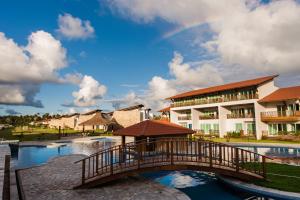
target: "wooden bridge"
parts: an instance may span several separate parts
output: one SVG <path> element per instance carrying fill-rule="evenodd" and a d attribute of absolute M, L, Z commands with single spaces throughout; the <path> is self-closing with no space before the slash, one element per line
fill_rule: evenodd
<path fill-rule="evenodd" d="M 198 139 L 178 138 L 162 138 L 151 141 L 143 140 L 134 143 L 128 143 L 124 145 L 115 146 L 105 149 L 76 162 L 81 163 L 82 169 L 82 177 L 81 184 L 74 188 L 87 188 L 99 185 L 136 173 L 151 171 L 166 170 L 182 170 L 186 169 L 206 171 L 233 177 L 244 180 L 257 179 L 261 179 L 265 178 L 266 172 L 265 164 L 266 160 L 265 156 L 246 150 L 220 143 Z"/>

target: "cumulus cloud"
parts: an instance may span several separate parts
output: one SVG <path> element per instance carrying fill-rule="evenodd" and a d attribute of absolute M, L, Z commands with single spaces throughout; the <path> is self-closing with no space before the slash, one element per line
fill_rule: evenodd
<path fill-rule="evenodd" d="M 123 104 L 128 105 L 132 105 L 137 103 L 141 103 L 155 110 L 160 109 L 168 105 L 168 102 L 163 99 L 174 95 L 180 92 L 187 90 L 196 89 L 207 86 L 219 84 L 223 82 L 223 80 L 219 72 L 212 64 L 208 63 L 196 63 L 192 64 L 184 62 L 183 56 L 179 53 L 175 52 L 174 56 L 168 65 L 171 78 L 167 79 L 160 76 L 155 76 L 148 82 L 147 89 L 141 94 L 137 94 L 132 91 L 122 98 L 107 101 L 112 103 L 114 107 L 118 107 Z"/>
<path fill-rule="evenodd" d="M 0 32 L 0 82 L 20 83 L 21 82 L 32 82 L 39 83 L 47 81 L 58 81 L 57 71 L 66 66 L 67 63 L 66 58 L 66 50 L 62 47 L 61 42 L 57 40 L 49 33 L 42 31 L 38 31 L 32 33 L 28 38 L 28 44 L 24 47 L 17 44 L 11 39 L 7 38 L 4 33 Z"/>
<path fill-rule="evenodd" d="M 57 31 L 63 36 L 69 39 L 84 39 L 89 38 L 94 36 L 94 29 L 91 24 L 90 21 L 86 20 L 81 20 L 80 18 L 74 17 L 71 15 L 67 13 L 63 14 L 65 15 L 59 15 L 58 20 L 59 29 Z"/>
<path fill-rule="evenodd" d="M 137 21 L 147 23 L 159 18 L 164 20 L 179 27 L 174 33 L 201 25 L 208 25 L 209 29 L 214 36 L 201 43 L 200 48 L 206 47 L 208 55 L 217 54 L 221 59 L 221 63 L 229 66 L 238 65 L 249 70 L 254 70 L 259 73 L 290 73 L 299 72 L 300 59 L 299 55 L 300 51 L 300 9 L 299 2 L 290 0 L 271 1 L 266 3 L 256 0 L 189 0 L 185 1 L 177 0 L 147 0 L 143 1 L 135 0 L 109 0 L 109 5 L 113 11 Z M 200 35 L 195 35 L 195 37 L 203 37 Z"/>
<path fill-rule="evenodd" d="M 62 47 L 61 43 L 57 40 L 49 33 L 42 31 L 35 31 L 28 38 L 28 44 L 25 46 L 20 46 L 11 39 L 6 37 L 4 33 L 0 32 L 0 94 L 1 92 L 0 100 L 0 104 L 21 105 L 25 105 L 37 107 L 43 107 L 41 101 L 35 99 L 36 94 L 39 93 L 40 85 L 45 82 L 60 82 L 60 78 L 58 74 L 58 71 L 67 65 L 66 56 L 66 50 Z"/>
<path fill-rule="evenodd" d="M 79 85 L 79 90 L 72 93 L 74 100 L 72 104 L 66 104 L 63 106 L 70 106 L 87 107 L 96 105 L 98 103 L 97 100 L 102 99 L 107 90 L 106 86 L 101 84 L 96 80 L 92 77 L 87 75 L 84 75 L 81 80 L 80 84 Z"/>
<path fill-rule="evenodd" d="M 13 109 L 6 109 L 5 112 L 10 115 L 15 115 L 22 114 L 20 112 L 16 111 Z"/>

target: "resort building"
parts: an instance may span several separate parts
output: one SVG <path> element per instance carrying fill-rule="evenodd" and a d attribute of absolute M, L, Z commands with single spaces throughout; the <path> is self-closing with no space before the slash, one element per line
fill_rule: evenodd
<path fill-rule="evenodd" d="M 191 91 L 179 94 L 168 98 L 171 102 L 170 109 L 170 121 L 185 127 L 207 134 L 216 134 L 222 138 L 229 132 L 238 132 L 243 135 L 254 135 L 258 140 L 265 136 L 274 136 L 282 132 L 286 133 L 300 131 L 300 112 L 299 108 L 300 92 L 300 86 L 284 88 L 279 88 L 274 84 L 274 80 L 278 75 L 264 77 L 206 88 Z"/>
<path fill-rule="evenodd" d="M 111 113 L 112 115 L 112 119 L 114 119 L 118 124 L 124 128 L 138 123 L 143 121 L 149 119 L 151 114 L 150 111 L 152 109 L 145 108 L 143 104 L 138 104 L 140 105 L 136 105 L 125 108 L 120 109 L 115 111 Z"/>

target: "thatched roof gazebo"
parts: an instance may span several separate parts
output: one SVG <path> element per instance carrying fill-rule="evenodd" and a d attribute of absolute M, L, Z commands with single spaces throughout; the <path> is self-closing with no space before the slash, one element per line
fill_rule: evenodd
<path fill-rule="evenodd" d="M 114 135 L 121 136 L 122 136 L 122 144 L 125 144 L 125 138 L 126 136 L 130 136 L 135 138 L 135 141 L 137 141 L 145 139 L 155 140 L 156 138 L 165 137 L 184 137 L 192 134 L 196 132 L 192 130 L 173 123 L 167 122 L 169 121 L 151 120 L 146 120 L 141 122 L 125 128 L 119 130 L 114 133 Z"/>
<path fill-rule="evenodd" d="M 84 127 L 87 126 L 92 126 L 94 131 L 95 126 L 101 126 L 106 127 L 112 123 L 110 120 L 104 117 L 103 116 L 101 112 L 97 112 L 93 117 L 88 120 L 83 122 L 79 124 L 79 126 L 83 126 L 83 133 L 84 131 Z"/>

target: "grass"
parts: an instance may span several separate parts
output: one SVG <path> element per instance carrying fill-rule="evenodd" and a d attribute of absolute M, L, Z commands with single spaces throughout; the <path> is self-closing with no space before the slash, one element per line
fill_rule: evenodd
<path fill-rule="evenodd" d="M 17 128 L 9 128 L 1 130 L 0 131 L 0 138 L 3 138 L 7 140 L 11 140 L 30 141 L 53 140 L 57 140 L 60 139 L 59 131 L 58 129 L 44 128 L 38 127 L 30 128 L 27 130 L 23 130 L 19 127 L 15 127 Z M 65 129 L 61 130 L 62 135 L 63 134 L 67 134 L 69 136 L 82 133 L 79 131 L 71 129 Z M 108 136 L 112 135 L 112 133 L 104 133 L 103 130 L 95 130 L 93 134 L 90 130 L 90 132 L 89 136 L 97 136 L 101 135 Z"/>
<path fill-rule="evenodd" d="M 295 141 L 287 141 L 277 140 L 267 139 L 257 140 L 253 138 L 230 138 L 230 140 L 229 142 L 237 143 L 241 142 L 250 143 L 272 143 L 289 144 L 299 144 L 299 142 Z M 228 142 L 226 140 L 226 138 L 214 138 L 210 139 L 211 138 L 206 138 L 204 139 L 209 139 L 216 142 L 220 142 L 224 143 Z"/>
<path fill-rule="evenodd" d="M 300 193 L 300 167 L 298 166 L 294 166 L 282 164 L 272 163 L 267 163 L 266 166 L 267 176 L 267 180 L 259 181 L 255 181 L 254 184 L 259 185 L 265 187 L 276 189 L 284 191 L 295 192 Z"/>

